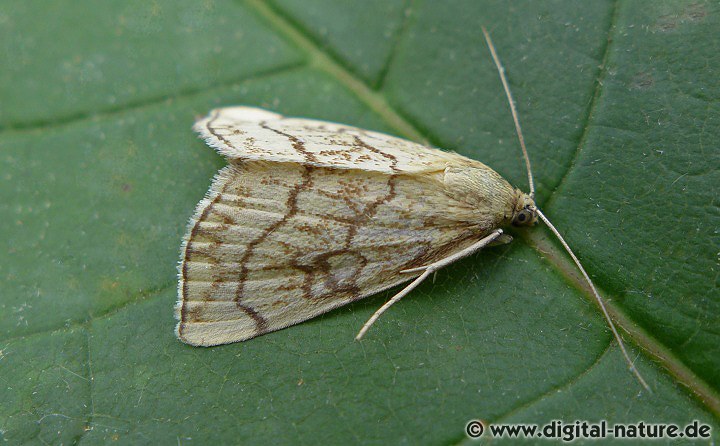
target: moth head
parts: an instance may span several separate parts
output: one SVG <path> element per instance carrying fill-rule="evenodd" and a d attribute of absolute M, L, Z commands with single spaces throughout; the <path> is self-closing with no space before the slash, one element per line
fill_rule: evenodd
<path fill-rule="evenodd" d="M 518 191 L 518 198 L 514 213 L 511 221 L 513 226 L 532 226 L 538 221 L 538 214 L 536 205 L 533 198 L 528 194 Z"/>

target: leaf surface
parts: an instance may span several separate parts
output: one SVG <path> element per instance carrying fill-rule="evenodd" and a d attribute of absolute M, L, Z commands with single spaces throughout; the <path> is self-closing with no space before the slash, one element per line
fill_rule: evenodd
<path fill-rule="evenodd" d="M 449 2 L 393 1 L 337 2 L 333 0 L 96 2 L 8 2 L 0 14 L 0 248 L 0 438 L 12 444 L 148 444 L 277 443 L 460 443 L 468 420 L 547 423 L 554 419 L 685 424 L 697 419 L 718 431 L 720 372 L 718 267 L 720 98 L 720 8 L 712 2 Z M 520 188 L 527 189 L 524 168 L 507 103 L 479 26 L 489 27 L 515 95 L 536 178 L 539 205 L 562 232 L 604 294 L 653 393 L 643 392 L 625 365 L 602 317 L 557 243 L 543 227 L 516 232 L 513 244 L 493 248 L 446 268 L 385 314 L 361 343 L 352 341 L 356 331 L 390 294 L 384 293 L 302 324 L 246 342 L 208 349 L 190 347 L 175 340 L 173 311 L 179 246 L 189 217 L 224 161 L 190 132 L 193 121 L 213 107 L 240 104 L 260 106 L 290 115 L 337 121 L 418 139 L 483 161 Z"/>

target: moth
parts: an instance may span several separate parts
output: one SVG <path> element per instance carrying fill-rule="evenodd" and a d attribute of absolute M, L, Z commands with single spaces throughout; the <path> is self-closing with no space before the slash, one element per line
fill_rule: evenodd
<path fill-rule="evenodd" d="M 179 276 L 176 335 L 183 342 L 200 347 L 243 341 L 308 320 L 333 309 L 409 281 L 407 285 L 376 312 L 357 334 L 359 340 L 379 315 L 440 268 L 491 245 L 510 242 L 503 226 L 531 226 L 541 219 L 559 239 L 587 280 L 632 371 L 646 385 L 633 365 L 600 296 L 577 258 L 534 201 L 533 177 L 515 106 L 501 65 L 488 34 L 483 30 L 509 101 L 528 172 L 529 194 L 515 188 L 488 166 L 476 160 L 380 133 L 331 122 L 287 117 L 260 108 L 234 107 L 215 109 L 193 127 L 208 144 L 226 158 L 229 164 L 217 173 L 205 198 L 198 204 L 182 246 Z"/>

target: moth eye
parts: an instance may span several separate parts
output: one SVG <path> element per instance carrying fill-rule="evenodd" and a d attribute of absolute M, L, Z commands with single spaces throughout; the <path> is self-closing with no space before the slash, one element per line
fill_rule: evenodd
<path fill-rule="evenodd" d="M 532 224 L 534 215 L 532 210 L 527 209 L 522 209 L 517 213 L 512 222 L 515 226 L 526 226 Z"/>

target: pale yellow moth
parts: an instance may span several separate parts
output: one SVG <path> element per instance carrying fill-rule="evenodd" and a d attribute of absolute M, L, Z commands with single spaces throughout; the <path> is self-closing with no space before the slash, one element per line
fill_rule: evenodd
<path fill-rule="evenodd" d="M 359 340 L 380 314 L 439 269 L 490 244 L 507 243 L 512 239 L 501 228 L 509 225 L 530 226 L 541 218 L 561 241 L 590 286 L 629 365 L 644 387 L 648 387 L 633 365 L 600 296 L 586 272 L 558 232 L 535 205 L 532 173 L 514 104 L 501 66 L 487 32 L 486 38 L 509 101 L 527 167 L 530 191 L 529 195 L 513 187 L 496 172 L 478 161 L 384 134 L 335 123 L 287 117 L 258 108 L 236 107 L 216 109 L 193 126 L 204 140 L 226 158 L 229 164 L 216 175 L 205 198 L 198 204 L 183 243 L 179 271 L 179 299 L 176 309 L 178 339 L 195 346 L 209 346 L 246 340 L 308 320 L 343 305 L 415 279 L 380 308 L 357 333 Z"/>

